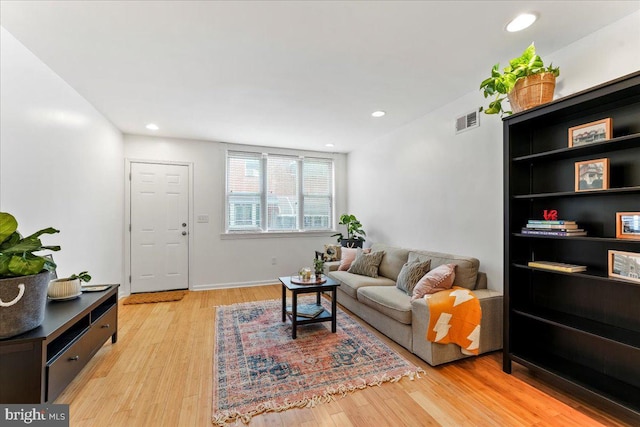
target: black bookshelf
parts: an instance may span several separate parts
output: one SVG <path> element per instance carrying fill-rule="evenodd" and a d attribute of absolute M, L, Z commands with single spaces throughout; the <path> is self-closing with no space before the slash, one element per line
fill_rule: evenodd
<path fill-rule="evenodd" d="M 519 363 L 553 383 L 623 417 L 640 421 L 640 283 L 608 276 L 608 249 L 640 253 L 640 240 L 616 239 L 615 212 L 640 211 L 640 71 L 632 74 L 504 119 L 504 288 L 505 292 L 503 370 L 510 374 L 513 362 Z M 519 232 L 529 219 L 542 219 L 543 210 L 558 210 L 559 219 L 574 220 L 588 232 L 587 236 L 569 237 L 525 235 Z M 608 157 L 610 165 L 609 189 L 584 192 L 574 192 L 575 162 Z M 569 148 L 568 128 L 606 118 L 612 118 L 613 135 L 610 140 Z M 530 267 L 526 264 L 536 259 L 588 266 L 585 272 L 567 273 Z"/>

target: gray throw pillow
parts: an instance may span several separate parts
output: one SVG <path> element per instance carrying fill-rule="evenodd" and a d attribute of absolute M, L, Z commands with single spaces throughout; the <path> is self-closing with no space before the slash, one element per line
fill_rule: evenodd
<path fill-rule="evenodd" d="M 355 260 L 347 271 L 350 273 L 367 276 L 375 278 L 378 277 L 378 268 L 384 255 L 384 251 L 379 251 L 368 253 L 359 252 Z"/>
<path fill-rule="evenodd" d="M 404 264 L 398 276 L 396 283 L 396 287 L 411 296 L 413 293 L 413 289 L 421 278 L 428 273 L 431 267 L 431 260 L 421 261 L 416 261 Z"/>

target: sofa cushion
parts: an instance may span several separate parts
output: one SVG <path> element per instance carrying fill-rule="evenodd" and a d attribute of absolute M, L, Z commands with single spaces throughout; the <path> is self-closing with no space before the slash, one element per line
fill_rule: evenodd
<path fill-rule="evenodd" d="M 412 317 L 411 308 L 411 301 L 410 297 L 396 287 L 380 286 L 369 286 L 365 287 L 360 287 L 357 291 L 357 295 L 358 301 L 399 322 L 405 324 L 411 324 Z"/>
<path fill-rule="evenodd" d="M 478 274 L 479 260 L 475 258 L 436 252 L 417 250 L 412 250 L 408 257 L 409 262 L 417 260 L 423 261 L 429 259 L 431 260 L 431 268 L 433 269 L 444 264 L 456 264 L 454 286 L 458 286 L 473 290 L 475 288 Z"/>
<path fill-rule="evenodd" d="M 357 298 L 357 291 L 360 287 L 367 286 L 371 287 L 378 286 L 390 286 L 395 288 L 395 282 L 387 278 L 380 276 L 376 278 L 353 274 L 345 271 L 332 271 L 327 275 L 340 283 L 340 289 L 349 296 L 355 299 Z"/>
<path fill-rule="evenodd" d="M 405 263 L 400 272 L 397 279 L 396 286 L 408 295 L 412 295 L 414 288 L 420 279 L 427 274 L 430 269 L 431 260 L 427 260 L 422 262 L 417 261 L 409 263 Z"/>
<path fill-rule="evenodd" d="M 443 264 L 430 271 L 426 274 L 418 281 L 413 290 L 412 300 L 424 297 L 427 294 L 431 294 L 451 288 L 455 279 L 455 274 L 456 264 Z"/>
<path fill-rule="evenodd" d="M 354 274 L 367 276 L 375 278 L 378 277 L 378 269 L 381 261 L 384 255 L 384 251 L 377 251 L 369 253 L 358 252 L 355 260 L 347 271 Z"/>
<path fill-rule="evenodd" d="M 385 253 L 378 270 L 378 274 L 385 277 L 396 281 L 399 273 L 404 265 L 408 261 L 409 250 L 378 243 L 374 243 L 371 248 L 372 251 L 384 251 Z"/>
<path fill-rule="evenodd" d="M 348 248 L 344 247 L 346 248 L 341 248 L 341 255 L 340 264 L 337 270 L 344 271 L 348 271 L 348 270 L 355 259 L 359 251 L 366 253 L 370 253 L 372 249 L 368 248 L 364 249 L 358 248 Z"/>
<path fill-rule="evenodd" d="M 323 257 L 324 261 L 329 262 L 337 261 L 341 260 L 341 245 L 325 244 L 324 247 L 324 252 Z"/>

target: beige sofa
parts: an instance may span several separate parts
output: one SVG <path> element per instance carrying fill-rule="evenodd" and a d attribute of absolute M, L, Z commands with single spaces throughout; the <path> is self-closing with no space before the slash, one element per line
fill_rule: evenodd
<path fill-rule="evenodd" d="M 337 270 L 339 262 L 325 263 L 325 272 L 332 278 L 340 283 L 337 292 L 337 302 L 358 316 L 391 339 L 418 356 L 433 366 L 467 357 L 457 345 L 433 343 L 426 340 L 426 334 L 429 321 L 429 307 L 423 298 L 411 301 L 411 297 L 396 287 L 396 279 L 404 264 L 417 259 L 422 260 L 431 259 L 431 268 L 450 263 L 456 264 L 454 285 L 471 289 L 480 301 L 482 310 L 481 333 L 479 353 L 502 349 L 502 323 L 503 297 L 500 292 L 487 289 L 487 274 L 478 271 L 479 261 L 473 258 L 429 251 L 400 248 L 377 243 L 371 247 L 372 251 L 385 251 L 378 271 L 379 277 L 373 278 Z"/>

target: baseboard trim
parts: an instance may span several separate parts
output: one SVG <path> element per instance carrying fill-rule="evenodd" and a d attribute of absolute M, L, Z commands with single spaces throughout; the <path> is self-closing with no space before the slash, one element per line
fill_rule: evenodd
<path fill-rule="evenodd" d="M 266 286 L 275 284 L 279 284 L 278 279 L 265 279 L 265 280 L 246 282 L 237 282 L 214 284 L 209 284 L 195 285 L 190 288 L 191 291 L 198 291 L 213 290 L 233 288 L 237 288 L 259 286 Z"/>

